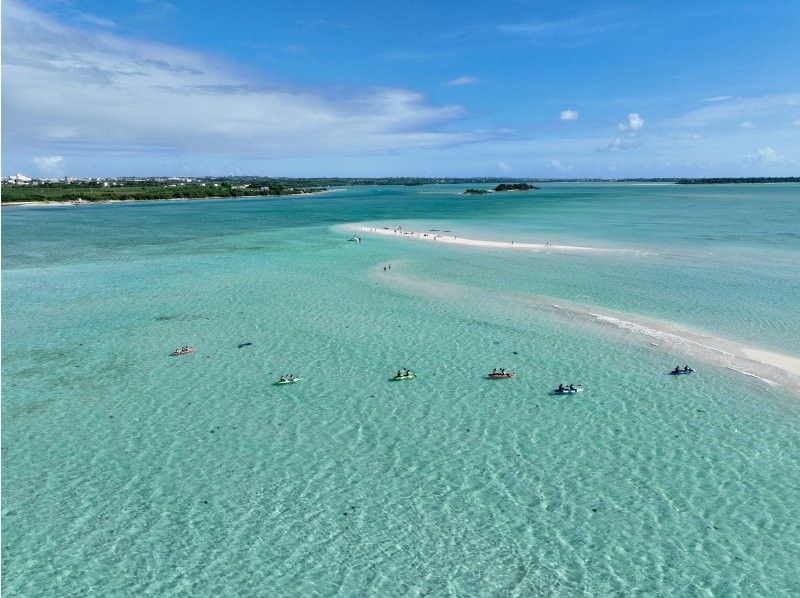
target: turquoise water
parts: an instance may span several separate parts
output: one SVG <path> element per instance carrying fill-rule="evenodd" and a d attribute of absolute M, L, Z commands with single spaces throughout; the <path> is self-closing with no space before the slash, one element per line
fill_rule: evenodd
<path fill-rule="evenodd" d="M 799 357 L 800 186 L 700 187 L 562 184 L 529 194 L 473 198 L 458 195 L 459 187 L 361 188 L 302 198 L 123 204 L 68 208 L 3 209 L 3 586 L 7 595 L 620 595 L 797 595 L 800 590 L 800 411 L 797 394 L 711 365 L 688 378 L 664 375 L 684 356 L 631 335 L 541 308 L 551 300 L 562 300 L 674 322 Z M 349 222 L 400 223 L 409 228 L 446 228 L 474 238 L 550 241 L 631 249 L 629 254 L 516 253 L 368 236 L 358 245 L 332 226 Z M 569 398 L 547 394 L 558 382 L 583 382 L 586 392 Z M 481 377 L 495 366 L 514 369 L 516 380 L 491 382 Z M 303 375 L 302 383 L 283 387 L 270 384 L 283 372 Z M 398 367 L 415 368 L 418 380 L 388 382 Z M 167 352 L 183 344 L 197 345 L 198 353 L 172 359 Z"/>

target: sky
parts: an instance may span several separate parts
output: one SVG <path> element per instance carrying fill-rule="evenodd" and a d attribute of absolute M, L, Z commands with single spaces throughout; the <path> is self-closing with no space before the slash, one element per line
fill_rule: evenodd
<path fill-rule="evenodd" d="M 431 1 L 185 0 L 2 0 L 2 175 L 21 173 L 37 177 L 258 175 L 263 176 L 363 176 L 608 178 L 639 177 L 800 176 L 800 0 L 605 1 Z"/>

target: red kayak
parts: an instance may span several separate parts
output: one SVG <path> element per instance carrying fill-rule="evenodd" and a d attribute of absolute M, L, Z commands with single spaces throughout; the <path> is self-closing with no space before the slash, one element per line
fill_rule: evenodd
<path fill-rule="evenodd" d="M 487 375 L 487 379 L 506 379 L 515 378 L 516 374 L 513 372 L 507 372 L 503 373 L 495 372 Z"/>

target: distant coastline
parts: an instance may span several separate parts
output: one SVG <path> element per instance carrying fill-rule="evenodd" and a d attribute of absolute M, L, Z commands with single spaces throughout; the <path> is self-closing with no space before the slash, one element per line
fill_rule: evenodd
<path fill-rule="evenodd" d="M 675 180 L 677 184 L 753 184 L 778 183 L 800 183 L 800 177 L 748 177 L 744 178 L 708 178 L 686 179 L 681 179 Z"/>
<path fill-rule="evenodd" d="M 800 177 L 688 178 L 560 179 L 535 178 L 519 179 L 477 177 L 467 178 L 424 178 L 402 177 L 376 178 L 296 178 L 232 177 L 205 177 L 201 178 L 161 177 L 142 178 L 124 177 L 55 180 L 51 179 L 34 179 L 20 175 L 3 178 L 1 205 L 60 204 L 104 203 L 120 201 L 149 201 L 185 199 L 213 199 L 243 197 L 267 197 L 310 194 L 328 191 L 330 187 L 385 186 L 406 186 L 476 184 L 496 184 L 493 190 L 469 187 L 462 193 L 466 195 L 481 195 L 485 193 L 540 189 L 531 183 L 597 183 L 668 184 L 698 185 L 800 183 Z"/>

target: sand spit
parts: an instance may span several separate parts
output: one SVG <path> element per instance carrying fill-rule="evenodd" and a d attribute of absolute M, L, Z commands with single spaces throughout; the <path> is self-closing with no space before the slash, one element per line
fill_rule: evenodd
<path fill-rule="evenodd" d="M 406 230 L 398 226 L 390 227 L 377 227 L 353 224 L 342 226 L 341 229 L 348 232 L 357 232 L 365 234 L 376 234 L 401 238 L 476 247 L 514 250 L 575 252 L 590 253 L 594 252 L 613 253 L 642 253 L 637 251 L 583 246 L 552 244 L 548 242 L 542 243 L 532 243 L 509 241 L 497 241 L 474 239 L 445 234 L 435 231 L 416 231 Z"/>
<path fill-rule="evenodd" d="M 403 274 L 402 263 L 397 263 L 390 277 L 377 276 L 378 270 L 371 274 L 377 279 L 390 284 L 395 288 L 405 288 L 413 292 L 420 292 L 456 302 L 466 296 L 484 295 L 487 305 L 503 302 L 550 314 L 568 326 L 580 322 L 600 332 L 605 329 L 639 344 L 646 344 L 648 349 L 668 353 L 683 363 L 703 363 L 727 369 L 758 380 L 769 386 L 780 386 L 800 393 L 800 358 L 775 352 L 673 323 L 653 319 L 531 294 L 488 290 L 470 286 L 424 279 Z M 669 361 L 669 368 L 675 365 Z"/>

